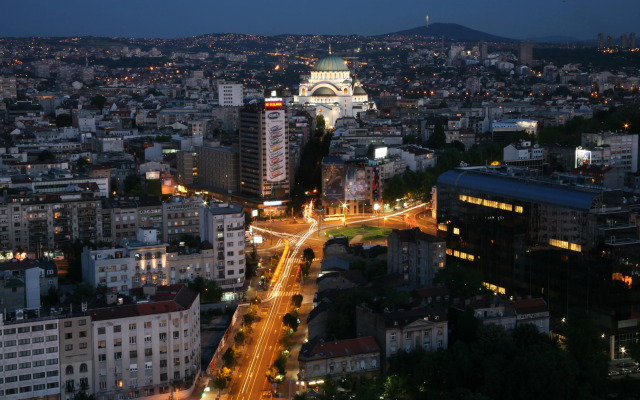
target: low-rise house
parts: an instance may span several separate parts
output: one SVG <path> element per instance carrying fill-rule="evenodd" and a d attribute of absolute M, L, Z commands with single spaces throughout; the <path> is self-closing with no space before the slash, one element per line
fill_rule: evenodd
<path fill-rule="evenodd" d="M 448 322 L 444 307 L 433 305 L 410 310 L 387 311 L 378 313 L 365 306 L 360 306 L 356 308 L 357 329 L 358 335 L 375 337 L 376 341 L 380 343 L 383 361 L 383 369 L 385 369 L 388 358 L 393 356 L 401 350 L 408 352 L 420 347 L 427 351 L 434 351 L 440 349 L 448 349 Z"/>
<path fill-rule="evenodd" d="M 325 342 L 321 339 L 316 339 L 303 344 L 298 357 L 300 371 L 298 375 L 299 379 L 308 382 L 323 379 L 328 376 L 336 380 L 349 374 L 357 377 L 378 375 L 380 371 L 380 362 L 381 350 L 373 336 Z"/>

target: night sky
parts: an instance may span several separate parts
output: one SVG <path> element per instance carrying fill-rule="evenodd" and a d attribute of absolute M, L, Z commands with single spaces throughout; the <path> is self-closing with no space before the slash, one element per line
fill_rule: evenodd
<path fill-rule="evenodd" d="M 351 34 L 374 35 L 412 28 L 423 25 L 428 14 L 430 23 L 439 22 L 456 23 L 491 34 L 518 39 L 552 36 L 563 36 L 595 40 L 598 31 L 618 39 L 622 33 L 640 32 L 640 3 L 636 0 L 539 0 L 535 1 L 511 0 L 402 0 L 398 1 L 380 0 L 281 0 L 277 1 L 235 0 L 114 0 L 107 1 L 88 0 L 12 0 L 3 2 L 0 12 L 0 37 L 96 35 L 103 36 L 169 38 L 224 32 L 261 34 L 269 35 L 286 33 L 303 34 Z"/>

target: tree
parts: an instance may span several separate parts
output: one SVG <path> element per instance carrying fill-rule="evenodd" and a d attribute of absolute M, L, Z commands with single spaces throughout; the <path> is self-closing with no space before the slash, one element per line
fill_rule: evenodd
<path fill-rule="evenodd" d="M 140 180 L 138 175 L 136 174 L 129 174 L 125 179 L 124 183 L 124 187 L 125 193 L 129 193 L 134 191 L 135 190 L 139 190 L 140 186 Z"/>
<path fill-rule="evenodd" d="M 308 277 L 310 270 L 311 263 L 307 261 L 304 262 L 300 264 L 301 277 L 304 279 Z"/>
<path fill-rule="evenodd" d="M 56 306 L 60 304 L 60 298 L 57 287 L 51 286 L 48 290 L 47 295 L 44 296 L 42 300 L 43 304 L 43 306 L 47 308 Z"/>
<path fill-rule="evenodd" d="M 245 341 L 245 335 L 244 331 L 240 330 L 240 331 L 235 334 L 237 335 L 234 335 L 234 340 L 235 344 L 239 345 L 243 345 Z"/>
<path fill-rule="evenodd" d="M 229 347 L 224 353 L 222 357 L 225 367 L 231 367 L 234 365 L 236 357 L 236 351 L 231 347 Z"/>
<path fill-rule="evenodd" d="M 56 158 L 54 153 L 48 150 L 42 150 L 38 155 L 38 161 L 41 162 L 55 162 Z"/>
<path fill-rule="evenodd" d="M 149 195 L 156 196 L 160 196 L 161 194 L 161 183 L 159 179 L 150 179 L 148 180 L 147 181 L 147 192 Z"/>
<path fill-rule="evenodd" d="M 430 149 L 441 149 L 445 147 L 446 141 L 446 136 L 443 125 L 439 122 L 437 122 L 434 127 L 434 131 L 430 136 L 425 145 Z"/>
<path fill-rule="evenodd" d="M 303 250 L 303 258 L 307 260 L 308 262 L 312 262 L 315 257 L 315 254 L 313 250 L 309 247 Z"/>
<path fill-rule="evenodd" d="M 222 288 L 218 285 L 216 281 L 212 280 L 207 280 L 204 290 L 201 294 L 201 298 L 203 303 L 216 303 L 220 301 L 222 297 L 223 292 Z"/>
<path fill-rule="evenodd" d="M 96 107 L 101 110 L 102 110 L 107 101 L 105 97 L 101 95 L 97 95 L 93 97 L 92 98 L 90 104 Z"/>
<path fill-rule="evenodd" d="M 71 399 L 74 400 L 94 400 L 95 398 L 93 394 L 89 395 L 83 390 L 85 389 L 81 389 L 81 390 L 75 393 Z"/>
<path fill-rule="evenodd" d="M 324 135 L 326 127 L 326 123 L 323 115 L 317 115 L 316 118 L 316 131 L 315 135 L 316 137 L 320 137 Z"/>
<path fill-rule="evenodd" d="M 303 300 L 303 296 L 300 294 L 296 294 L 292 296 L 292 302 L 295 307 L 298 308 L 301 306 Z"/>
<path fill-rule="evenodd" d="M 447 264 L 447 266 L 437 272 L 434 278 L 434 283 L 443 285 L 450 290 L 452 297 L 457 297 L 463 299 L 471 298 L 478 294 L 482 294 L 485 290 L 481 273 L 473 269 L 454 262 Z"/>
<path fill-rule="evenodd" d="M 219 390 L 219 396 L 221 391 L 225 389 L 229 384 L 231 380 L 231 371 L 228 367 L 224 367 L 219 370 L 215 373 L 213 386 Z"/>
<path fill-rule="evenodd" d="M 64 113 L 56 116 L 55 123 L 57 127 L 68 127 L 72 126 L 72 116 L 69 114 Z"/>
<path fill-rule="evenodd" d="M 293 314 L 289 313 L 285 314 L 282 320 L 284 325 L 290 328 L 295 332 L 296 331 L 299 324 L 299 321 L 297 316 Z"/>
<path fill-rule="evenodd" d="M 75 284 L 68 299 L 69 302 L 73 304 L 78 304 L 85 301 L 89 300 L 95 296 L 96 290 L 90 283 L 85 282 L 81 282 Z"/>
<path fill-rule="evenodd" d="M 76 161 L 76 166 L 79 168 L 86 167 L 84 166 L 90 165 L 90 162 L 88 158 L 84 157 L 79 157 Z"/>

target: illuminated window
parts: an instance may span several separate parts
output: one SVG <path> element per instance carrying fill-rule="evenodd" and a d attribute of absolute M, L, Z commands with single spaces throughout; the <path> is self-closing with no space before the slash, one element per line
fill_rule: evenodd
<path fill-rule="evenodd" d="M 453 234 L 458 235 L 459 235 L 459 228 L 455 227 L 453 229 Z"/>

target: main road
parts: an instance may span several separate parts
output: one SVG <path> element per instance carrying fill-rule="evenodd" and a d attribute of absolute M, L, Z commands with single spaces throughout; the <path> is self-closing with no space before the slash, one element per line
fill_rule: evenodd
<path fill-rule="evenodd" d="M 250 336 L 254 339 L 248 343 L 233 377 L 228 398 L 236 400 L 252 400 L 261 399 L 263 394 L 273 390 L 266 378 L 266 373 L 279 354 L 279 340 L 282 328 L 282 319 L 288 309 L 291 297 L 299 292 L 299 264 L 301 260 L 301 247 L 315 241 L 313 248 L 320 249 L 326 238 L 316 235 L 319 230 L 317 221 L 311 217 L 311 213 L 308 208 L 305 213 L 305 222 L 293 224 L 289 222 L 271 223 L 266 226 L 254 226 L 252 230 L 273 236 L 269 240 L 277 239 L 274 249 L 279 249 L 284 245 L 281 257 L 274 273 L 268 294 L 261 302 L 258 322 L 254 324 L 254 331 Z M 343 225 L 358 224 L 374 221 L 383 221 L 384 226 L 392 228 L 419 226 L 435 230 L 435 225 L 427 219 L 416 216 L 424 211 L 425 206 L 421 204 L 401 211 L 384 215 L 364 216 L 353 216 L 337 223 L 323 224 L 322 230 L 336 228 Z"/>

